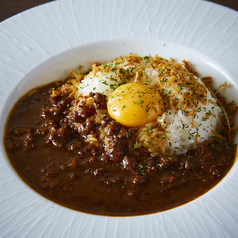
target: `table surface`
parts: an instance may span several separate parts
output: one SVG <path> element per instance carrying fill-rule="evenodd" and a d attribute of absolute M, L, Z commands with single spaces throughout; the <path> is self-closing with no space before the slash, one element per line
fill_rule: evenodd
<path fill-rule="evenodd" d="M 53 1 L 51 0 L 0 0 L 0 22 L 14 15 L 23 11 L 42 4 Z M 238 1 L 236 0 L 209 0 L 210 2 L 214 2 L 233 9 L 237 11 L 238 11 Z"/>

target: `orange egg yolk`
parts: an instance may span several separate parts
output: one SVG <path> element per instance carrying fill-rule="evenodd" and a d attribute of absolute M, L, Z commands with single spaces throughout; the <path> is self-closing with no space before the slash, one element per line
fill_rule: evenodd
<path fill-rule="evenodd" d="M 150 86 L 136 83 L 128 83 L 118 87 L 108 98 L 107 106 L 109 114 L 111 117 L 121 124 L 125 126 L 140 126 L 146 123 L 156 120 L 158 116 L 162 114 L 164 109 L 164 105 L 163 100 L 158 90 Z"/>

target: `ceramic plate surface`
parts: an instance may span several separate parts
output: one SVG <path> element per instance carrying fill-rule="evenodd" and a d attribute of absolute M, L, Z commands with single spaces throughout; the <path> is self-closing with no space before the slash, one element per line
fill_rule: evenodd
<path fill-rule="evenodd" d="M 226 80 L 231 86 L 223 92 L 230 100 L 234 100 L 238 105 L 238 27 L 238 12 L 209 2 L 192 0 L 152 0 L 148 1 L 140 0 L 59 0 L 32 9 L 8 19 L 0 24 L 0 107 L 1 113 L 0 129 L 1 143 L 7 114 L 16 100 L 30 89 L 48 82 L 65 78 L 69 70 L 74 69 L 80 64 L 88 66 L 88 61 L 108 61 L 118 56 L 133 53 L 137 53 L 142 56 L 150 54 L 168 58 L 172 57 L 180 63 L 183 59 L 189 60 L 202 77 L 209 75 L 215 78 L 217 86 Z M 44 198 L 33 191 L 25 184 L 19 178 L 8 162 L 2 144 L 0 150 L 0 237 L 82 237 L 86 238 L 107 237 L 127 238 L 132 237 L 150 238 L 157 237 L 237 237 L 238 229 L 238 164 L 235 163 L 228 175 L 214 188 L 206 194 L 187 204 L 168 211 L 144 216 L 126 217 L 117 217 L 97 216 L 74 211 L 58 205 Z"/>

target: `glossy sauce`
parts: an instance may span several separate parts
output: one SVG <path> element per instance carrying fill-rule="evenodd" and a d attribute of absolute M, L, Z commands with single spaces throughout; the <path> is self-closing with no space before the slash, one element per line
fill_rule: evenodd
<path fill-rule="evenodd" d="M 236 151 L 236 147 L 227 142 L 217 141 L 202 144 L 195 150 L 189 151 L 186 155 L 172 156 L 159 154 L 153 157 L 144 151 L 135 149 L 132 153 L 127 144 L 133 141 L 133 128 L 123 126 L 114 120 L 106 113 L 101 114 L 99 124 L 86 119 L 93 117 L 98 109 L 106 109 L 106 98 L 102 95 L 97 93 L 89 95 L 93 98 L 93 104 L 90 108 L 82 107 L 76 116 L 67 117 L 72 100 L 66 95 L 54 98 L 50 97 L 53 84 L 35 89 L 19 100 L 11 112 L 7 122 L 4 141 L 6 151 L 11 164 L 22 179 L 33 189 L 45 197 L 59 204 L 76 210 L 94 214 L 118 216 L 126 216 L 146 214 L 167 210 L 188 202 L 202 195 L 216 185 L 227 173 L 233 165 Z M 103 151 L 98 144 L 84 142 L 85 135 L 98 133 L 100 123 L 104 126 L 105 132 L 110 139 L 109 148 Z M 72 124 L 76 121 L 81 124 L 81 133 L 76 133 Z"/>

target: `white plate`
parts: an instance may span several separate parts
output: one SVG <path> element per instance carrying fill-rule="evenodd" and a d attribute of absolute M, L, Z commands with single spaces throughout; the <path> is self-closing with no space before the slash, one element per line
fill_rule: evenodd
<path fill-rule="evenodd" d="M 48 81 L 65 77 L 67 71 L 81 63 L 86 64 L 87 60 L 109 60 L 114 57 L 132 52 L 143 55 L 150 54 L 158 54 L 167 58 L 171 56 L 178 60 L 186 59 L 191 61 L 202 76 L 211 75 L 215 77 L 218 83 L 227 81 L 235 85 L 226 92 L 237 102 L 238 74 L 238 12 L 208 2 L 185 0 L 152 0 L 148 1 L 140 0 L 117 0 L 113 1 L 97 0 L 60 0 L 30 10 L 16 16 L 0 24 L 0 79 L 1 139 L 7 113 L 15 99 L 28 89 Z M 238 167 L 237 162 L 227 176 L 213 189 L 201 197 L 183 206 L 161 213 L 143 216 L 131 217 L 107 217 L 85 214 L 68 209 L 55 204 L 43 198 L 34 192 L 19 179 L 6 160 L 4 152 L 1 145 L 0 170 L 0 237 L 117 237 L 212 237 L 237 237 L 238 229 Z M 2 106 L 7 102 L 7 106 Z"/>

